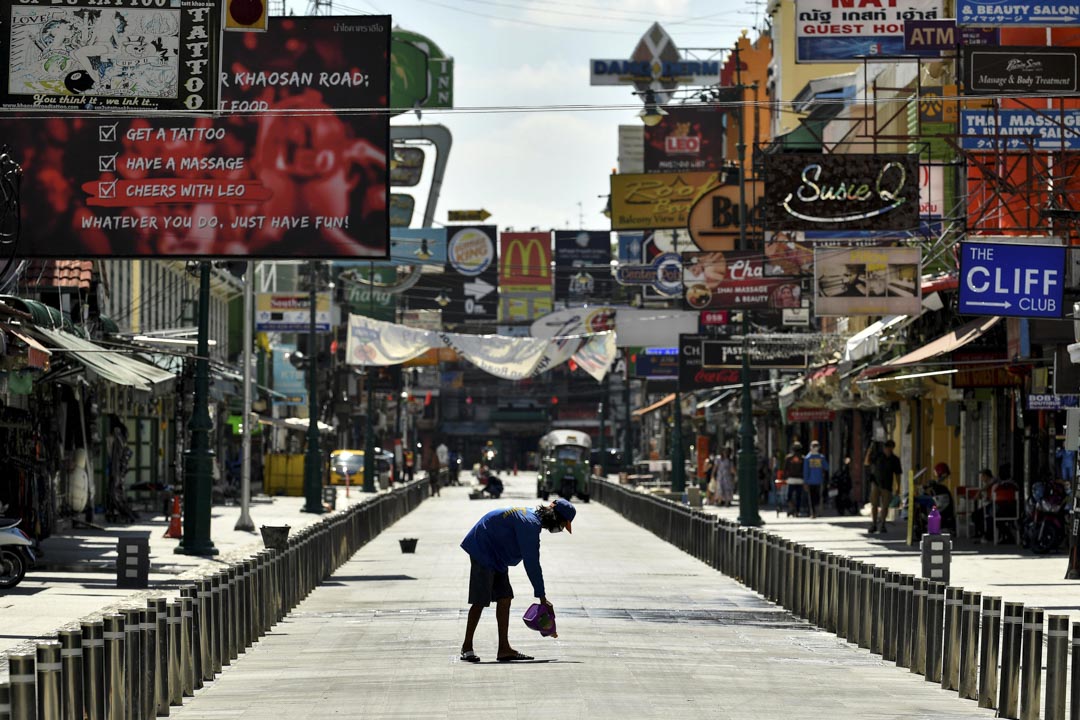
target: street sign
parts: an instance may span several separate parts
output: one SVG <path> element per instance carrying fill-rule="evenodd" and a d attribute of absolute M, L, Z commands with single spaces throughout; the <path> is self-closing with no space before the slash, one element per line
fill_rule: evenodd
<path fill-rule="evenodd" d="M 478 210 L 468 210 L 448 211 L 448 222 L 482 222 L 491 217 L 490 213 L 482 208 Z"/>
<path fill-rule="evenodd" d="M 256 293 L 255 332 L 308 332 L 310 319 L 309 293 Z M 321 292 L 316 295 L 316 332 L 325 333 L 330 331 L 331 323 L 331 293 Z"/>
<path fill-rule="evenodd" d="M 959 310 L 960 314 L 1024 317 L 1060 318 L 1063 313 L 1064 274 L 1066 251 L 1064 246 L 1025 245 L 969 242 L 962 244 L 960 267 L 961 282 L 960 287 Z"/>
<path fill-rule="evenodd" d="M 1055 26 L 1060 27 L 1080 24 L 1080 15 L 1074 0 L 1040 0 L 1040 2 L 989 3 L 984 0 L 956 0 L 957 25 L 1005 26 L 1022 25 L 1031 25 L 1043 27 Z"/>

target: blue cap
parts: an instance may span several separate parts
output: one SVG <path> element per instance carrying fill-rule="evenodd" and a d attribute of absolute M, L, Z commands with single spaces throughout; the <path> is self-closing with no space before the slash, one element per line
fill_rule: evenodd
<path fill-rule="evenodd" d="M 561 498 L 554 501 L 554 510 L 557 516 L 566 522 L 566 527 L 567 531 L 572 533 L 571 524 L 576 515 L 576 509 L 572 503 L 565 499 Z"/>

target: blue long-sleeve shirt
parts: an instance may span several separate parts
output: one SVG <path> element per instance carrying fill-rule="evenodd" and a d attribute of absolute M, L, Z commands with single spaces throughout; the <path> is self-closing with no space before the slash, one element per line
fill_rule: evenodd
<path fill-rule="evenodd" d="M 828 460 L 820 453 L 812 452 L 804 457 L 803 466 L 803 474 L 804 482 L 808 485 L 823 485 L 829 470 Z"/>
<path fill-rule="evenodd" d="M 473 526 L 460 545 L 472 558 L 485 567 L 496 572 L 507 572 L 509 567 L 524 561 L 525 570 L 533 586 L 535 597 L 545 597 L 544 581 L 539 559 L 540 533 L 542 529 L 540 520 L 533 509 L 521 507 L 513 507 L 494 510 L 485 515 Z"/>

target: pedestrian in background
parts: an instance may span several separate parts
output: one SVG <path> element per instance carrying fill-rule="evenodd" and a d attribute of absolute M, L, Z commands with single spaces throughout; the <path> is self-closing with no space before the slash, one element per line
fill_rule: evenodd
<path fill-rule="evenodd" d="M 572 503 L 561 498 L 548 505 L 541 505 L 533 509 L 521 507 L 507 508 L 490 511 L 477 522 L 462 541 L 461 546 L 470 556 L 471 568 L 468 600 L 470 604 L 465 636 L 460 653 L 460 660 L 474 663 L 480 661 L 473 648 L 474 635 L 484 608 L 495 600 L 498 635 L 497 661 L 502 662 L 525 661 L 534 659 L 513 649 L 508 640 L 509 614 L 513 593 L 508 574 L 508 567 L 523 562 L 535 594 L 542 604 L 553 607 L 547 598 L 539 555 L 541 530 L 557 533 L 564 529 L 572 533 L 571 524 L 577 512 Z"/>
<path fill-rule="evenodd" d="M 869 468 L 871 513 L 872 523 L 869 532 L 885 532 L 887 515 L 898 479 L 902 473 L 902 468 L 898 457 L 894 454 L 895 442 L 889 439 L 878 450 L 873 443 L 868 447 L 864 457 L 864 467 Z"/>
<path fill-rule="evenodd" d="M 788 509 L 788 516 L 798 517 L 800 515 L 804 491 L 803 466 L 803 447 L 799 441 L 795 441 L 791 446 L 791 450 L 784 459 L 784 472 L 788 489 L 787 505 Z"/>
<path fill-rule="evenodd" d="M 815 439 L 810 445 L 810 451 L 805 457 L 803 463 L 803 477 L 809 496 L 810 514 L 811 518 L 817 518 L 817 509 L 820 505 L 822 487 L 829 473 L 829 465 L 827 460 L 820 452 L 820 443 Z"/>
<path fill-rule="evenodd" d="M 725 447 L 721 452 L 716 464 L 716 471 L 718 494 L 718 503 L 722 506 L 732 506 L 734 494 L 735 478 L 735 469 L 734 464 L 731 458 L 731 450 Z"/>
<path fill-rule="evenodd" d="M 701 474 L 698 479 L 700 489 L 706 496 L 706 502 L 710 504 L 716 500 L 713 496 L 715 491 L 711 491 L 710 487 L 713 483 L 713 479 L 715 476 L 715 462 L 712 455 L 707 455 L 702 462 L 701 470 Z"/>

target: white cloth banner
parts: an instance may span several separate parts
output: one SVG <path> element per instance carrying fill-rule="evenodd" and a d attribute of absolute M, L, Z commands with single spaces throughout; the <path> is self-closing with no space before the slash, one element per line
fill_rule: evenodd
<path fill-rule="evenodd" d="M 450 347 L 470 362 L 489 373 L 504 379 L 519 380 L 539 374 L 571 359 L 598 381 L 602 380 L 615 360 L 617 353 L 615 334 L 611 332 L 548 339 L 494 335 L 474 335 L 455 333 L 440 333 L 412 328 L 357 315 L 350 315 L 346 352 L 348 364 L 381 366 L 396 365 L 415 358 L 433 348 Z"/>

